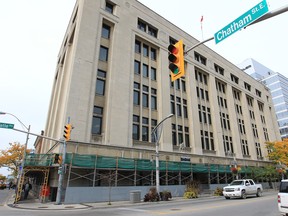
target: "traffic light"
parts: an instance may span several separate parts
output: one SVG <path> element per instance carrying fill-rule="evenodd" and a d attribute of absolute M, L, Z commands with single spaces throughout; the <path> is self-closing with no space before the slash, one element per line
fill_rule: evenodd
<path fill-rule="evenodd" d="M 71 134 L 72 126 L 71 124 L 66 124 L 64 127 L 64 134 L 63 136 L 67 142 L 68 140 L 69 142 Z"/>
<path fill-rule="evenodd" d="M 184 66 L 184 55 L 183 46 L 183 42 L 184 41 L 180 40 L 178 42 L 173 45 L 174 44 L 170 44 L 168 47 L 168 50 L 170 53 L 168 57 L 169 61 L 170 61 L 169 68 L 171 72 L 171 80 L 174 81 L 185 75 Z"/>

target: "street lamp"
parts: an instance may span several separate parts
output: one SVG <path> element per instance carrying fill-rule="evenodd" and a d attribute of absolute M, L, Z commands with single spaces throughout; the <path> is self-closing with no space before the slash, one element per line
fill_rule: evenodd
<path fill-rule="evenodd" d="M 27 127 L 18 117 L 13 114 L 5 112 L 1 112 L 0 110 L 0 115 L 10 115 L 17 119 L 17 120 L 22 126 L 23 127 L 27 130 L 26 142 L 25 143 L 23 155 L 21 166 L 20 175 L 20 179 L 21 179 L 24 173 L 23 171 L 25 163 L 26 152 L 29 138 L 30 129 L 30 125 Z M 22 181 L 18 180 L 18 189 L 23 187 L 20 184 L 20 182 Z M 17 195 L 16 198 L 17 200 Z"/>
<path fill-rule="evenodd" d="M 156 181 L 156 188 L 158 195 L 160 191 L 159 171 L 159 140 L 161 136 L 162 130 L 162 125 L 164 121 L 172 117 L 173 115 L 174 114 L 170 114 L 166 117 L 158 124 L 156 126 L 152 131 L 152 138 L 154 135 L 155 140 L 156 150 Z M 158 132 L 158 129 L 161 125 L 160 132 Z"/>

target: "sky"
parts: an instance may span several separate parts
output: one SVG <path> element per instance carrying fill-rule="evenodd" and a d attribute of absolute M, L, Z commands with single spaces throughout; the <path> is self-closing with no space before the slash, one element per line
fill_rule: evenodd
<path fill-rule="evenodd" d="M 0 111 L 12 114 L 0 115 L 0 122 L 13 124 L 16 129 L 27 130 L 21 125 L 21 121 L 27 128 L 30 124 L 32 133 L 40 134 L 45 127 L 56 66 L 58 54 L 76 0 L 10 0 L 1 2 L 0 15 L 1 32 L 0 37 L 0 84 L 1 88 L 0 99 Z M 236 65 L 248 58 L 252 58 L 274 71 L 288 77 L 288 39 L 288 30 L 287 26 L 288 12 L 248 27 L 232 35 L 216 45 L 213 40 L 204 44 Z M 177 0 L 138 0 L 143 4 L 200 41 L 210 38 L 218 31 L 257 4 L 262 0 L 216 0 Z M 16 142 L 25 143 L 27 134 L 0 128 L 0 149 L 8 149 L 9 143 Z M 267 0 L 270 12 L 288 4 L 288 0 Z M 28 148 L 32 149 L 36 136 L 29 136 Z M 8 171 L 2 168 L 0 174 L 7 175 Z M 202 30 L 200 20 L 203 15 Z"/>

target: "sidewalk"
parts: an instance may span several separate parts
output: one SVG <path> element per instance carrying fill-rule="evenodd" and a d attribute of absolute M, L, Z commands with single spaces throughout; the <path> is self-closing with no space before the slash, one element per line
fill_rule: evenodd
<path fill-rule="evenodd" d="M 9 198 L 7 204 L 7 206 L 14 208 L 26 209 L 35 210 L 76 210 L 94 208 L 111 208 L 127 206 L 143 205 L 147 205 L 157 203 L 155 202 L 146 202 L 140 201 L 142 202 L 135 203 L 128 201 L 112 201 L 109 205 L 109 202 L 86 203 L 74 204 L 63 204 L 57 205 L 53 202 L 41 203 L 39 199 L 35 199 L 34 197 L 30 196 L 29 196 L 27 200 L 24 200 L 20 201 L 16 204 L 14 204 L 15 194 L 13 190 L 9 193 Z M 198 200 L 204 198 L 218 198 L 220 197 L 210 195 L 206 194 L 202 195 L 200 195 L 199 198 L 193 200 Z M 187 200 L 182 197 L 177 197 L 170 199 L 172 200 L 167 202 L 172 202 L 183 201 L 183 200 L 190 201 L 188 200 Z M 162 201 L 159 203 L 167 203 L 166 201 Z"/>

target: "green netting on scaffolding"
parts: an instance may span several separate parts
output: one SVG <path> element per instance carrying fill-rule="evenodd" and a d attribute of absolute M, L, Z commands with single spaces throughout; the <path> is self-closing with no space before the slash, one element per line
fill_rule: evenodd
<path fill-rule="evenodd" d="M 156 161 L 147 159 L 134 159 L 118 157 L 114 157 L 94 155 L 87 155 L 72 153 L 67 153 L 65 159 L 65 164 L 70 164 L 76 167 L 90 168 L 109 169 L 122 169 L 131 170 L 148 171 L 155 170 L 156 166 Z M 161 161 L 159 161 L 159 171 L 175 171 L 188 172 L 209 173 L 207 172 L 216 173 L 227 173 L 231 172 L 229 165 L 205 164 L 193 164 L 189 162 L 162 161 Z M 51 166 L 54 162 L 54 154 L 28 154 L 25 159 L 25 166 Z M 238 171 L 241 173 L 251 173 L 253 168 L 244 166 Z"/>
<path fill-rule="evenodd" d="M 53 163 L 54 157 L 50 154 L 27 154 L 24 162 L 25 166 L 49 166 Z"/>

